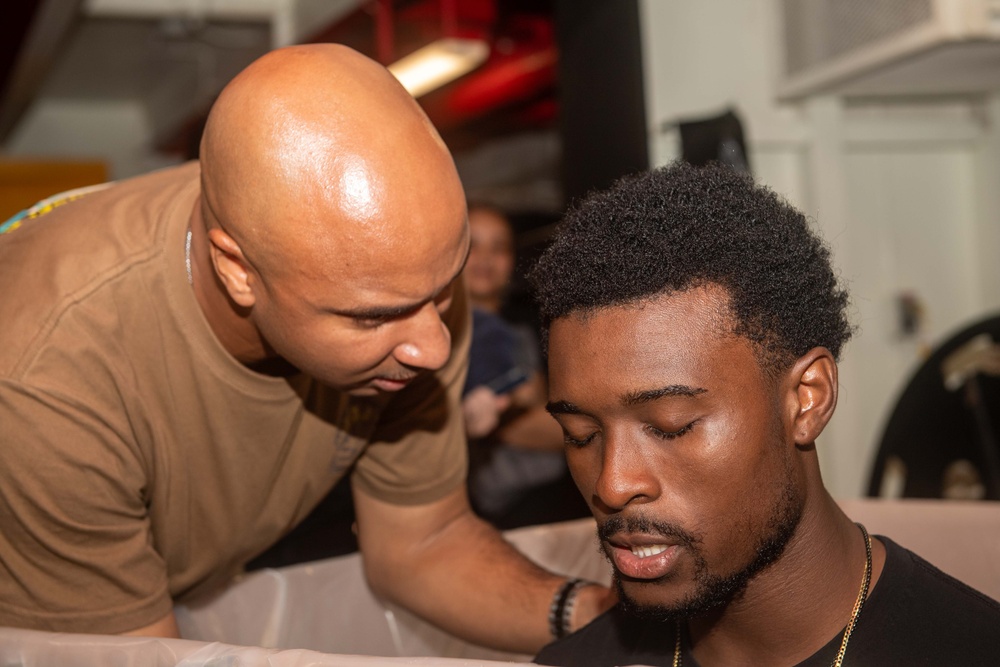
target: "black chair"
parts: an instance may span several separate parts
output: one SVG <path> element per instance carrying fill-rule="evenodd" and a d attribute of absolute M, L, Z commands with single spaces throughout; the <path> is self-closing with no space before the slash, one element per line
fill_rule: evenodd
<path fill-rule="evenodd" d="M 870 479 L 868 496 L 880 496 L 886 478 L 902 468 L 902 497 L 925 498 L 961 497 L 1000 500 L 1000 443 L 997 438 L 1000 427 L 1000 375 L 997 365 L 1000 354 L 1000 315 L 981 321 L 958 332 L 932 353 L 911 379 L 891 414 L 884 431 Z M 972 492 L 963 496 L 962 487 Z"/>

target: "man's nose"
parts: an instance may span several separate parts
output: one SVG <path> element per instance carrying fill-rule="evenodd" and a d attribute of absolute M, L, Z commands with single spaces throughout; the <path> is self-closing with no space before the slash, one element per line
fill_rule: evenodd
<path fill-rule="evenodd" d="M 606 433 L 601 454 L 601 467 L 594 489 L 594 501 L 608 511 L 619 511 L 630 505 L 649 502 L 659 497 L 661 489 L 656 469 L 649 457 L 649 453 L 644 451 L 635 438 L 622 434 Z"/>
<path fill-rule="evenodd" d="M 406 366 L 430 370 L 437 370 L 447 362 L 451 351 L 451 335 L 434 302 L 429 302 L 409 318 L 405 340 L 395 348 L 394 357 Z"/>

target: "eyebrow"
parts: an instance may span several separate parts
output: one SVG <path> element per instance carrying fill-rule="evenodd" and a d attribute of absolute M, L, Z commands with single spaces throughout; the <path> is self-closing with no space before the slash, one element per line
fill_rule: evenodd
<path fill-rule="evenodd" d="M 707 393 L 707 389 L 682 385 L 669 385 L 661 388 L 628 393 L 622 397 L 621 402 L 624 406 L 635 406 L 651 402 L 664 397 L 677 397 L 692 398 Z M 564 414 L 582 414 L 580 407 L 568 401 L 553 401 L 546 404 L 546 409 L 551 415 Z"/>
<path fill-rule="evenodd" d="M 567 401 L 555 401 L 546 403 L 546 409 L 551 415 L 562 414 L 577 414 L 581 413 L 581 409 L 577 406 Z"/>
<path fill-rule="evenodd" d="M 692 398 L 702 394 L 707 393 L 707 389 L 674 384 L 655 389 L 636 392 L 626 394 L 622 399 L 622 404 L 626 406 L 635 406 L 651 402 L 664 397 L 681 397 Z"/>
<path fill-rule="evenodd" d="M 386 306 L 364 307 L 357 309 L 340 310 L 336 309 L 328 309 L 327 312 L 346 317 L 359 320 L 389 320 L 403 316 L 418 309 L 426 303 L 433 300 L 449 286 L 453 285 L 462 273 L 467 263 L 472 248 L 470 243 L 458 272 L 448 281 L 444 287 L 428 299 L 419 302 L 395 306 Z"/>

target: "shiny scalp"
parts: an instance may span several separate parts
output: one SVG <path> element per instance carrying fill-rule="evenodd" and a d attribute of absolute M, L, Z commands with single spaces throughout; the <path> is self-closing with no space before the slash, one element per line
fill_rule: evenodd
<path fill-rule="evenodd" d="M 376 243 L 358 243 L 363 248 L 381 247 L 398 236 L 383 227 L 388 219 L 383 210 L 393 182 L 409 164 L 393 167 L 393 156 L 420 156 L 429 171 L 439 166 L 454 170 L 447 149 L 415 101 L 381 65 L 342 45 L 316 44 L 277 49 L 257 60 L 231 81 L 215 103 L 207 121 L 201 149 L 203 195 L 207 221 L 218 223 L 237 241 L 250 263 L 280 266 L 306 246 L 314 256 L 335 257 L 345 242 L 376 239 Z"/>

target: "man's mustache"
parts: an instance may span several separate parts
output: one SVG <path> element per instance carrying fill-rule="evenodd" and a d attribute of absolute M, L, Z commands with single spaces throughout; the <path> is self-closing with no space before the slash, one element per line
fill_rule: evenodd
<path fill-rule="evenodd" d="M 655 521 L 641 515 L 625 516 L 621 514 L 613 514 L 597 526 L 597 531 L 599 539 L 605 542 L 617 534 L 630 533 L 640 533 L 648 535 L 658 535 L 672 539 L 687 546 L 691 546 L 700 542 L 700 538 L 676 525 L 671 523 Z"/>

